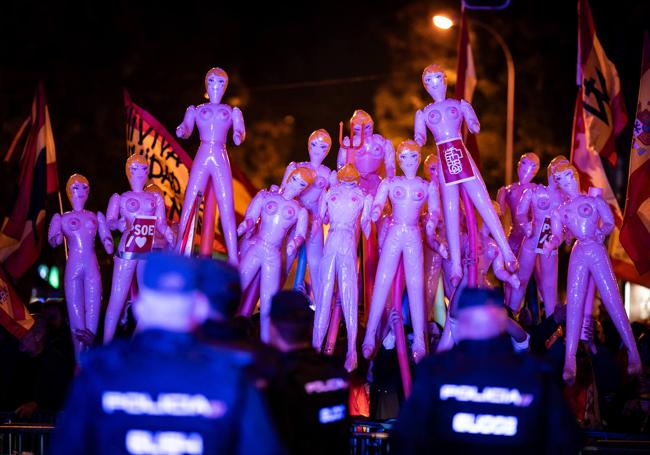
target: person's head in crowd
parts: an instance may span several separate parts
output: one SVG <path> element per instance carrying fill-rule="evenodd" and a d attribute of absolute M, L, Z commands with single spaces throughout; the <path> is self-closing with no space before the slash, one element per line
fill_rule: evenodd
<path fill-rule="evenodd" d="M 457 331 L 457 340 L 475 340 L 486 339 L 496 337 L 505 333 L 507 329 L 508 319 L 508 315 L 504 305 L 504 297 L 502 291 L 496 289 L 464 288 L 461 292 L 457 305 L 457 318 L 458 322 Z"/>
<path fill-rule="evenodd" d="M 427 330 L 429 337 L 429 352 L 436 352 L 436 349 L 441 337 L 443 329 L 441 325 L 435 321 L 428 321 L 427 324 Z"/>
<path fill-rule="evenodd" d="M 286 352 L 311 346 L 312 330 L 314 315 L 313 311 L 309 308 L 309 301 L 303 293 L 293 290 L 282 290 L 275 294 L 271 301 L 270 320 L 270 344 L 281 351 Z"/>
<path fill-rule="evenodd" d="M 566 318 L 567 308 L 566 304 L 561 302 L 558 302 L 555 307 L 553 312 L 551 316 L 552 316 L 556 323 L 560 325 L 564 324 L 566 322 Z"/>
<path fill-rule="evenodd" d="M 527 306 L 524 305 L 521 309 L 516 318 L 521 326 L 526 327 L 530 327 L 534 325 L 533 320 L 532 314 L 530 310 Z"/>
<path fill-rule="evenodd" d="M 138 325 L 138 330 L 159 329 L 177 332 L 189 332 L 206 320 L 209 310 L 209 305 L 204 295 L 198 291 L 199 275 L 197 262 L 187 257 L 167 252 L 150 253 L 145 261 L 141 286 L 139 292 L 138 298 L 134 304 L 134 310 Z"/>
<path fill-rule="evenodd" d="M 210 309 L 208 318 L 215 320 L 232 320 L 234 317 L 240 303 L 241 295 L 241 289 L 239 271 L 225 260 L 206 258 L 200 260 L 198 265 L 199 271 L 199 280 L 198 289 L 208 300 Z"/>
<path fill-rule="evenodd" d="M 20 351 L 26 353 L 31 357 L 35 357 L 43 352 L 45 345 L 45 340 L 47 332 L 47 321 L 39 314 L 33 316 L 34 322 L 31 328 L 20 339 L 19 347 Z"/>

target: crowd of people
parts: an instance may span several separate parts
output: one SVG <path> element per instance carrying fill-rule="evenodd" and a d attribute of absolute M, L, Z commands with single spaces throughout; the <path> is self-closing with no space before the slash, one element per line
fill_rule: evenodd
<path fill-rule="evenodd" d="M 13 420 L 41 421 L 56 416 L 56 431 L 49 445 L 51 454 L 102 453 L 350 453 L 350 418 L 364 415 L 372 420 L 395 419 L 390 441 L 391 453 L 408 453 L 494 451 L 500 453 L 576 453 L 584 442 L 579 428 L 648 432 L 647 374 L 633 379 L 625 375 L 625 351 L 614 327 L 606 318 L 598 321 L 592 343 L 581 343 L 578 353 L 579 373 L 573 386 L 561 382 L 564 351 L 562 329 L 566 314 L 566 305 L 558 304 L 553 313 L 538 323 L 526 307 L 514 322 L 500 290 L 465 288 L 454 304 L 454 348 L 441 353 L 429 355 L 414 368 L 413 390 L 408 400 L 404 398 L 394 346 L 385 341 L 372 362 L 362 362 L 351 375 L 344 369 L 345 331 L 341 332 L 334 357 L 317 353 L 311 343 L 314 314 L 308 298 L 299 291 L 281 290 L 271 298 L 268 345 L 259 341 L 259 319 L 235 316 L 241 297 L 238 269 L 221 260 L 190 258 L 169 253 L 153 253 L 145 262 L 139 294 L 131 309 L 138 322 L 133 336 L 124 327 L 115 342 L 83 353 L 80 366 L 76 367 L 66 316 L 56 304 L 45 305 L 34 327 L 19 343 L 2 332 L 1 409 L 11 411 Z M 644 366 L 649 358 L 648 327 L 639 323 L 633 326 Z M 429 328 L 429 352 L 436 352 L 442 329 L 433 322 Z M 369 391 L 369 409 L 358 402 Z"/>

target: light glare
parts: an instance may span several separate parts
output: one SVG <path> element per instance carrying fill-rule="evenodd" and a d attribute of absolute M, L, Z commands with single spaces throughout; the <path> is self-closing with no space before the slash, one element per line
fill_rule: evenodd
<path fill-rule="evenodd" d="M 445 16 L 441 15 L 437 15 L 433 17 L 433 24 L 438 28 L 445 30 L 449 29 L 454 25 L 453 21 L 449 18 Z"/>

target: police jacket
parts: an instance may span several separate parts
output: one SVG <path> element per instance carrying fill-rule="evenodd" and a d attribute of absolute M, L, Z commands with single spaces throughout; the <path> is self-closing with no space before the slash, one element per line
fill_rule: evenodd
<path fill-rule="evenodd" d="M 256 389 L 251 385 L 239 366 L 240 360 L 232 353 L 216 350 L 199 343 L 190 335 L 157 330 L 149 330 L 136 335 L 131 342 L 117 341 L 108 346 L 89 352 L 67 400 L 66 406 L 59 420 L 51 446 L 51 454 L 198 454 L 281 453 L 279 442 L 272 428 L 265 405 Z"/>
<path fill-rule="evenodd" d="M 412 394 L 403 406 L 391 438 L 392 453 L 402 454 L 421 453 L 497 453 L 501 454 L 576 453 L 579 449 L 579 434 L 577 426 L 563 399 L 557 378 L 551 376 L 552 370 L 544 362 L 528 353 L 514 353 L 509 336 L 500 336 L 484 340 L 462 340 L 453 350 L 425 358 L 417 368 Z"/>
<path fill-rule="evenodd" d="M 274 420 L 286 447 L 294 454 L 349 454 L 350 424 L 348 413 L 349 385 L 347 372 L 332 358 L 318 353 L 311 348 L 292 351 L 284 354 L 279 371 L 270 384 L 268 394 Z"/>

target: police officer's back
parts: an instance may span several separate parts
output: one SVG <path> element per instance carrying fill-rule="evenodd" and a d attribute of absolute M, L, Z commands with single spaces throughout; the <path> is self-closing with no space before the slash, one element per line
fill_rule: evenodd
<path fill-rule="evenodd" d="M 304 295 L 295 291 L 281 291 L 272 298 L 270 317 L 270 343 L 284 353 L 279 373 L 270 384 L 269 394 L 273 416 L 282 437 L 292 454 L 342 454 L 349 453 L 349 428 L 348 405 L 349 389 L 347 373 L 339 362 L 316 352 L 310 345 L 313 314 Z"/>
<path fill-rule="evenodd" d="M 235 315 L 241 299 L 241 290 L 239 272 L 236 268 L 224 260 L 218 259 L 206 258 L 199 261 L 199 291 L 207 298 L 209 305 L 208 317 L 194 333 L 202 342 L 240 354 L 246 354 L 250 361 L 246 369 L 260 390 L 264 390 L 270 377 L 276 374 L 278 366 L 279 354 L 276 350 L 260 341 L 259 336 L 254 336 L 250 319 Z"/>
<path fill-rule="evenodd" d="M 207 302 L 195 295 L 196 267 L 190 259 L 166 254 L 154 254 L 146 261 L 141 291 L 135 306 L 140 331 L 131 342 L 119 341 L 89 354 L 69 396 L 52 445 L 52 454 L 111 454 L 178 453 L 191 454 L 214 453 L 278 453 L 278 444 L 261 397 L 247 380 L 239 365 L 241 361 L 229 352 L 221 352 L 197 342 L 188 332 L 203 320 L 207 311 Z"/>
<path fill-rule="evenodd" d="M 458 334 L 462 340 L 453 350 L 426 358 L 418 367 L 412 394 L 403 407 L 392 436 L 391 447 L 394 453 L 577 453 L 579 442 L 577 425 L 567 408 L 560 391 L 558 378 L 552 377 L 553 370 L 540 360 L 527 353 L 515 354 L 509 337 L 504 333 L 507 317 L 500 292 L 489 290 L 466 289 L 460 297 Z"/>

